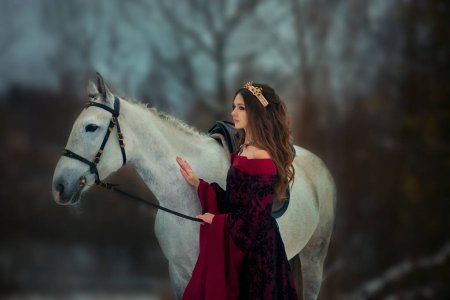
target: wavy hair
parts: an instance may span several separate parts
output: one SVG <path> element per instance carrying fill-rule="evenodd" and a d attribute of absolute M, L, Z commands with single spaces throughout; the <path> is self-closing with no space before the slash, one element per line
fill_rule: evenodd
<path fill-rule="evenodd" d="M 269 103 L 267 107 L 263 106 L 256 96 L 254 96 L 247 88 L 241 88 L 235 92 L 234 99 L 237 94 L 241 94 L 244 100 L 248 121 L 248 130 L 250 131 L 253 141 L 253 145 L 268 152 L 273 160 L 277 168 L 277 178 L 275 184 L 275 198 L 281 200 L 287 200 L 287 190 L 289 183 L 294 182 L 295 171 L 293 165 L 294 155 L 290 145 L 291 137 L 291 132 L 289 128 L 289 121 L 287 117 L 287 107 L 284 101 L 280 99 L 275 90 L 266 84 L 257 83 L 253 83 L 253 86 L 262 88 L 262 93 Z M 237 144 L 239 148 L 245 142 L 245 133 L 244 129 L 237 129 L 238 140 Z"/>

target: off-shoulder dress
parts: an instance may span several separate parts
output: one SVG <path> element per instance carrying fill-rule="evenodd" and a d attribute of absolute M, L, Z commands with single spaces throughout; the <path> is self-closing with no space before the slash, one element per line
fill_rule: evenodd
<path fill-rule="evenodd" d="M 203 213 L 209 212 L 215 215 L 211 224 L 206 223 L 200 227 L 200 252 L 190 280 L 183 295 L 183 300 L 223 299 L 297 299 L 293 277 L 276 220 L 271 215 L 274 187 L 277 171 L 274 161 L 269 158 L 258 158 L 250 159 L 235 152 L 231 156 L 231 164 L 227 174 L 226 191 L 214 182 L 210 183 L 200 178 L 200 183 L 197 190 Z"/>

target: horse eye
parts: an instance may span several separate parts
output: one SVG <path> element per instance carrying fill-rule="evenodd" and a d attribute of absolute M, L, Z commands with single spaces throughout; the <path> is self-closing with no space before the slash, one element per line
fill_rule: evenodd
<path fill-rule="evenodd" d="M 94 124 L 89 124 L 85 127 L 85 131 L 88 132 L 93 132 L 97 130 L 98 128 L 98 126 Z"/>

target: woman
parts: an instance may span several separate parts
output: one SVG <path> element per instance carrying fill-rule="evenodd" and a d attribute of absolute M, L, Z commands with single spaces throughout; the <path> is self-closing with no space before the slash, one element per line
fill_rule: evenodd
<path fill-rule="evenodd" d="M 189 164 L 180 157 L 176 158 L 182 174 L 188 183 L 196 187 L 202 207 L 202 214 L 195 217 L 203 220 L 200 229 L 200 253 L 190 280 L 183 295 L 183 299 L 297 299 L 293 278 L 276 220 L 271 215 L 273 197 L 285 200 L 288 184 L 294 179 L 293 156 L 289 142 L 290 137 L 285 104 L 270 86 L 249 82 L 236 92 L 233 102 L 232 116 L 239 135 L 238 145 L 239 150 L 231 154 L 231 165 L 227 174 L 226 191 L 216 183 L 209 183 L 196 176 Z"/>

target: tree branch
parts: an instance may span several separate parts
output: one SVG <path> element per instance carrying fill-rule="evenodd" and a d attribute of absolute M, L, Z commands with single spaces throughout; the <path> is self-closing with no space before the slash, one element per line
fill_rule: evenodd
<path fill-rule="evenodd" d="M 389 284 L 399 280 L 411 273 L 422 269 L 440 265 L 444 263 L 446 259 L 450 256 L 450 242 L 447 242 L 439 251 L 431 256 L 423 257 L 415 261 L 405 261 L 391 267 L 378 277 L 372 279 L 367 282 L 349 294 L 343 297 L 343 299 L 365 299 L 373 296 L 381 291 Z"/>

